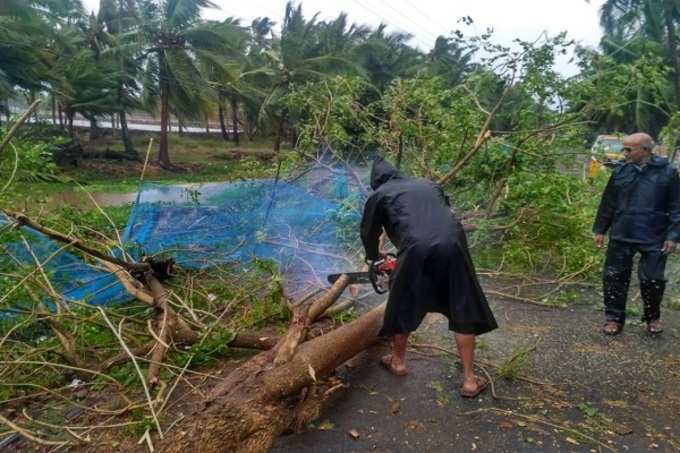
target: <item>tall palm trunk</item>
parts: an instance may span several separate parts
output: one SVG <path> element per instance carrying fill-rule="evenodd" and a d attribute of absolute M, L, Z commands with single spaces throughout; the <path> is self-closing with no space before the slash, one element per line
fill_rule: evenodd
<path fill-rule="evenodd" d="M 118 114 L 121 131 L 121 137 L 123 141 L 124 149 L 125 154 L 131 157 L 138 158 L 138 154 L 130 137 L 127 121 L 126 111 L 121 108 Z M 123 106 L 124 92 L 124 86 L 122 78 L 118 82 L 117 98 L 118 98 L 119 105 Z M 122 59 L 120 65 L 122 71 L 124 67 Z M 115 123 L 112 122 L 112 126 L 115 131 Z"/>
<path fill-rule="evenodd" d="M 68 133 L 71 138 L 75 138 L 75 132 L 73 123 L 74 117 L 75 112 L 74 112 L 67 108 L 66 113 L 67 121 Z"/>
<path fill-rule="evenodd" d="M 64 131 L 64 126 L 63 109 L 61 103 L 59 103 L 58 106 L 58 111 L 59 125 L 62 132 Z"/>
<path fill-rule="evenodd" d="M 226 128 L 225 119 L 225 113 L 222 99 L 220 99 L 219 102 L 219 117 L 221 132 L 223 140 L 227 141 L 229 140 L 229 136 Z"/>
<path fill-rule="evenodd" d="M 160 66 L 160 87 L 161 109 L 161 125 L 158 160 L 159 164 L 164 168 L 171 168 L 172 166 L 169 156 L 168 147 L 168 133 L 169 111 L 169 90 L 165 66 L 165 62 L 161 57 Z"/>
<path fill-rule="evenodd" d="M 290 132 L 290 143 L 292 148 L 296 148 L 298 139 L 298 132 L 296 128 L 292 127 L 289 132 Z"/>
<path fill-rule="evenodd" d="M 119 117 L 121 130 L 121 134 L 124 146 L 124 153 L 129 156 L 137 158 L 138 154 L 131 139 L 129 132 L 126 115 L 126 111 L 119 112 Z"/>
<path fill-rule="evenodd" d="M 94 140 L 98 139 L 101 135 L 101 131 L 97 123 L 96 118 L 92 117 L 90 120 L 89 140 L 91 141 Z"/>
<path fill-rule="evenodd" d="M 35 92 L 31 90 L 30 93 L 30 100 L 29 105 L 33 104 L 35 102 L 36 98 Z M 33 114 L 34 121 L 37 125 L 38 121 L 39 123 L 38 108 L 34 109 Z"/>
<path fill-rule="evenodd" d="M 57 122 L 56 117 L 56 99 L 54 95 L 54 93 L 51 97 L 51 105 L 52 121 L 52 125 L 55 126 L 56 126 Z"/>
<path fill-rule="evenodd" d="M 236 97 L 232 96 L 230 100 L 232 115 L 232 134 L 233 140 L 236 146 L 239 146 L 240 142 L 239 141 L 239 134 L 238 127 L 239 129 L 238 112 L 238 101 Z"/>
<path fill-rule="evenodd" d="M 288 112 L 284 109 L 281 114 L 279 118 L 278 128 L 276 138 L 275 137 L 274 149 L 275 153 L 280 151 L 281 142 L 284 134 L 285 128 L 285 124 L 287 113 Z"/>
<path fill-rule="evenodd" d="M 676 32 L 675 24 L 673 20 L 674 4 L 674 0 L 664 0 L 664 16 L 667 35 L 667 40 L 670 57 L 674 72 L 674 83 L 676 98 L 676 106 L 680 106 L 680 63 L 678 55 Z"/>

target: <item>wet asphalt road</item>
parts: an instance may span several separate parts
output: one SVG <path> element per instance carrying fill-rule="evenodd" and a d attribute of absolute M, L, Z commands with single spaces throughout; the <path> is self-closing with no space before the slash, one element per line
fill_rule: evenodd
<path fill-rule="evenodd" d="M 581 452 L 618 451 L 625 452 L 680 452 L 680 312 L 663 311 L 667 331 L 655 338 L 647 335 L 642 325 L 628 324 L 619 337 L 605 337 L 600 332 L 603 316 L 600 310 L 586 304 L 568 309 L 552 309 L 496 299 L 491 303 L 501 328 L 479 338 L 478 355 L 486 363 L 503 364 L 516 357 L 512 369 L 541 384 L 500 378 L 495 367 L 486 367 L 494 379 L 498 399 L 493 399 L 489 390 L 476 400 L 463 400 L 457 393 L 462 371 L 451 356 L 426 348 L 411 349 L 408 354 L 410 375 L 402 378 L 389 375 L 378 363 L 379 356 L 387 350 L 384 345 L 368 351 L 361 362 L 351 368 L 343 367 L 340 371 L 347 379 L 348 387 L 344 394 L 304 432 L 279 437 L 272 452 L 520 452 Z M 441 318 L 434 316 L 427 318 L 415 336 L 415 342 L 454 348 L 452 337 Z"/>

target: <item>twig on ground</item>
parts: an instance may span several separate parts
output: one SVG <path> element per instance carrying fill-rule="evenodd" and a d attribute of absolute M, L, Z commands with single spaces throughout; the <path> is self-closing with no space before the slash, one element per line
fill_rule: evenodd
<path fill-rule="evenodd" d="M 424 348 L 436 350 L 459 358 L 458 354 L 454 351 L 437 345 L 416 343 L 409 343 L 410 346 L 417 348 Z M 532 378 L 525 376 L 520 376 L 515 379 L 534 384 L 553 387 L 556 387 L 556 385 L 550 382 L 542 381 Z M 491 368 L 498 369 L 500 366 L 492 362 L 480 359 L 476 359 L 476 361 L 487 366 Z"/>
<path fill-rule="evenodd" d="M 572 428 L 563 424 L 555 423 L 552 422 L 539 417 L 519 413 L 509 410 L 492 407 L 490 408 L 482 408 L 472 411 L 464 413 L 463 415 L 472 415 L 477 413 L 490 412 L 498 413 L 505 416 L 522 418 L 532 422 L 542 424 L 549 427 L 568 432 L 587 440 L 600 447 L 612 452 L 617 453 L 617 450 L 606 444 L 578 430 Z"/>
<path fill-rule="evenodd" d="M 146 398 L 157 430 L 161 439 L 163 438 L 163 434 L 153 403 L 150 393 L 143 375 L 135 357 L 129 349 L 122 337 L 119 330 L 117 330 L 106 315 L 106 312 L 100 307 L 98 307 L 105 321 L 113 333 L 119 341 L 122 347 L 128 354 L 137 372 L 143 387 Z M 120 324 L 118 328 L 123 328 Z"/>
<path fill-rule="evenodd" d="M 106 415 L 120 415 L 128 411 L 131 407 L 126 407 L 119 410 L 113 410 L 99 409 L 95 407 L 81 404 L 61 394 L 56 390 L 52 390 L 39 384 L 27 383 L 3 383 L 2 386 L 13 387 L 32 387 L 40 389 L 42 391 L 33 394 L 13 399 L 14 402 L 22 398 L 32 397 L 37 395 L 46 393 L 52 395 L 73 406 L 92 413 Z M 62 387 L 62 389 L 66 389 L 69 387 Z"/>
<path fill-rule="evenodd" d="M 72 443 L 67 441 L 55 441 L 47 440 L 40 438 L 27 429 L 23 428 L 1 415 L 0 416 L 0 423 L 3 423 L 23 437 L 33 442 L 43 446 L 57 446 L 72 445 Z"/>
<path fill-rule="evenodd" d="M 37 268 L 32 270 L 25 276 L 14 286 L 10 290 L 6 292 L 0 300 L 0 304 L 7 300 L 15 291 L 23 286 L 27 280 L 33 277 L 33 275 L 39 271 Z M 43 267 L 53 259 L 64 251 L 74 243 L 69 243 L 64 245 L 48 256 L 41 264 Z M 20 261 L 11 255 L 5 247 L 0 245 L 0 250 L 2 250 L 10 256 L 12 256 L 14 261 Z"/>
<path fill-rule="evenodd" d="M 76 371 L 79 371 L 99 376 L 113 383 L 118 389 L 122 391 L 122 385 L 116 380 L 110 376 L 95 370 L 68 365 L 58 363 L 42 361 L 20 360 L 0 360 L 0 364 L 7 365 L 44 365 Z M 122 394 L 121 395 L 130 405 L 134 404 Z"/>
<path fill-rule="evenodd" d="M 544 307 L 553 308 L 565 308 L 564 306 L 545 303 L 532 299 L 524 297 L 514 295 L 500 292 L 494 290 L 486 289 L 484 293 L 495 295 L 507 299 L 515 301 Z"/>

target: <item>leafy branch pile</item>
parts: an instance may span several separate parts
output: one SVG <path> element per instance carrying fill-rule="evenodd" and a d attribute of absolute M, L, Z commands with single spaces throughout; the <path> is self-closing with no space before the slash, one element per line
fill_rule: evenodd
<path fill-rule="evenodd" d="M 158 322 L 158 307 L 141 302 L 144 297 L 134 302 L 117 306 L 95 307 L 85 301 L 66 301 L 52 284 L 52 276 L 42 262 L 23 266 L 4 245 L 0 257 L 0 350 L 3 359 L 0 363 L 0 403 L 6 408 L 25 408 L 25 402 L 39 401 L 44 394 L 57 400 L 50 408 L 68 419 L 66 423 L 53 423 L 46 431 L 44 414 L 37 420 L 26 412 L 15 430 L 42 445 L 89 443 L 87 439 L 72 436 L 66 425 L 102 426 L 103 431 L 128 426 L 134 429 L 132 434 L 158 423 L 176 386 L 225 355 L 241 329 L 259 329 L 286 321 L 289 316 L 276 267 L 266 261 L 256 261 L 250 266 L 222 266 L 199 272 L 182 272 L 169 281 L 164 297 L 169 307 L 162 312 L 169 318 L 171 312 L 196 334 L 192 342 L 163 335 L 166 321 Z M 86 248 L 115 244 L 113 228 L 120 228 L 126 209 L 106 214 L 119 222 L 110 224 L 99 215 L 79 216 L 77 229 L 71 221 L 69 210 L 50 214 L 47 223 L 54 229 L 70 229 L 72 238 L 79 237 Z M 23 233 L 7 224 L 2 231 L 0 245 L 22 240 Z M 156 363 L 154 349 L 164 342 L 169 342 L 167 353 Z M 109 423 L 112 416 L 123 417 L 124 423 Z M 66 245 L 59 252 L 75 252 Z M 30 241 L 25 241 L 25 246 L 30 253 Z"/>

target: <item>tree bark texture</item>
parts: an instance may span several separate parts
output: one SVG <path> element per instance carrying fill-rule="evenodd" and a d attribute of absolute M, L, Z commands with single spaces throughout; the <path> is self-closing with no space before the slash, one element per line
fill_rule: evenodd
<path fill-rule="evenodd" d="M 220 100 L 218 108 L 219 114 L 219 119 L 220 123 L 221 133 L 223 140 L 227 141 L 229 140 L 229 136 L 226 128 L 225 117 L 225 110 L 223 105 L 222 100 Z"/>
<path fill-rule="evenodd" d="M 233 140 L 236 146 L 239 146 L 239 133 L 238 128 L 239 130 L 238 111 L 238 100 L 234 95 L 230 99 L 231 110 L 232 116 L 232 134 Z"/>
<path fill-rule="evenodd" d="M 134 156 L 135 159 L 139 159 L 139 156 L 135 148 L 130 136 L 127 122 L 126 113 L 125 111 L 119 111 L 119 117 L 121 129 L 121 136 L 123 141 L 124 147 L 124 153 L 128 156 Z"/>
<path fill-rule="evenodd" d="M 59 125 L 61 130 L 64 131 L 64 126 L 63 109 L 61 103 L 58 103 L 58 109 Z"/>
<path fill-rule="evenodd" d="M 292 427 L 296 419 L 296 409 L 302 401 L 299 395 L 303 388 L 315 385 L 318 380 L 327 375 L 340 365 L 373 344 L 382 325 L 384 310 L 383 304 L 349 324 L 302 344 L 291 361 L 281 366 L 271 368 L 276 348 L 259 354 L 236 370 L 211 392 L 204 408 L 171 431 L 160 444 L 160 449 L 165 452 L 231 452 L 238 453 L 267 452 L 278 435 Z"/>
<path fill-rule="evenodd" d="M 66 111 L 67 123 L 68 133 L 71 138 L 75 138 L 75 132 L 73 124 L 74 116 L 74 112 L 68 110 Z"/>
<path fill-rule="evenodd" d="M 281 141 L 282 141 L 285 129 L 286 113 L 284 110 L 279 118 L 277 132 L 274 145 L 274 151 L 278 153 L 280 151 Z"/>
<path fill-rule="evenodd" d="M 325 383 L 321 380 L 334 371 L 337 367 L 374 343 L 382 324 L 384 304 L 351 323 L 298 345 L 300 339 L 304 340 L 304 334 L 299 327 L 307 325 L 326 310 L 341 294 L 347 286 L 348 279 L 339 279 L 332 288 L 303 309 L 299 309 L 288 333 L 271 349 L 258 354 L 235 370 L 215 387 L 206 398 L 204 407 L 167 435 L 160 446 L 163 451 L 174 452 L 266 452 L 279 434 L 309 420 L 310 416 L 317 414 L 321 403 L 337 386 L 324 390 Z M 290 359 L 277 365 L 276 358 L 285 350 L 294 350 Z M 294 305 L 298 309 L 302 303 Z"/>
<path fill-rule="evenodd" d="M 97 123 L 96 118 L 92 117 L 89 121 L 90 121 L 89 136 L 89 140 L 92 141 L 98 139 L 101 135 L 101 131 Z"/>
<path fill-rule="evenodd" d="M 163 58 L 160 58 L 160 87 L 161 109 L 161 125 L 158 160 L 159 164 L 164 168 L 171 168 L 172 166 L 169 156 L 168 147 L 168 132 L 169 110 L 169 90 L 167 77 L 168 77 Z"/>
<path fill-rule="evenodd" d="M 56 99 L 53 93 L 50 97 L 51 97 L 51 105 L 52 125 L 56 127 L 57 122 L 56 113 Z"/>
<path fill-rule="evenodd" d="M 677 45 L 676 28 L 673 19 L 673 14 L 675 7 L 674 0 L 664 0 L 664 16 L 667 35 L 667 40 L 670 57 L 674 72 L 674 82 L 676 106 L 680 106 L 680 64 Z"/>

